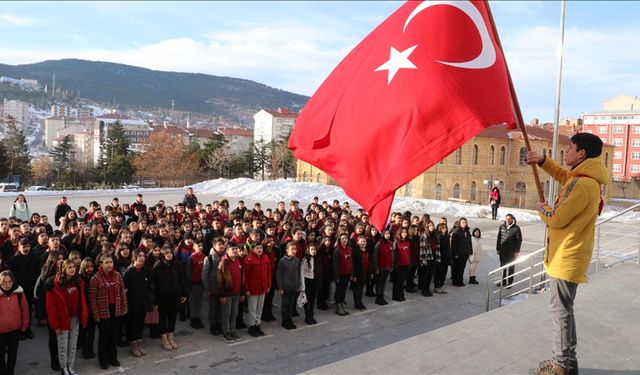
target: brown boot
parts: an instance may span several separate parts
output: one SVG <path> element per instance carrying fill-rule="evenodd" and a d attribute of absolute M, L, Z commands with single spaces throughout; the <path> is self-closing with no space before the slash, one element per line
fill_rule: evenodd
<path fill-rule="evenodd" d="M 168 333 L 167 335 L 169 343 L 173 350 L 177 350 L 178 348 L 178 347 L 173 337 L 173 333 Z"/>
<path fill-rule="evenodd" d="M 554 363 L 550 360 L 546 360 L 541 362 L 537 368 L 533 368 L 529 370 L 529 375 L 569 375 L 569 371 L 563 367 Z"/>
<path fill-rule="evenodd" d="M 130 342 L 130 350 L 131 354 L 135 357 L 141 357 L 141 354 L 138 348 L 138 344 L 137 340 L 135 341 Z"/>
<path fill-rule="evenodd" d="M 166 333 L 161 335 L 161 347 L 165 350 L 170 351 L 174 350 L 173 349 L 168 339 L 168 333 L 167 335 Z"/>
<path fill-rule="evenodd" d="M 138 350 L 142 356 L 145 356 L 146 354 L 146 352 L 143 347 L 143 341 L 144 340 L 140 339 L 138 340 L 137 341 L 137 346 Z"/>

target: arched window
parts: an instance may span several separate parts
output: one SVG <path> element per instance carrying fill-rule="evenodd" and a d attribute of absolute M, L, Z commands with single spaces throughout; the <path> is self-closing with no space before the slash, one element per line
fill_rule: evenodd
<path fill-rule="evenodd" d="M 564 151 L 560 151 L 560 165 L 563 166 L 564 164 Z"/>
<path fill-rule="evenodd" d="M 439 200 L 441 199 L 442 191 L 442 186 L 441 184 L 437 184 L 435 188 L 435 199 Z"/>
<path fill-rule="evenodd" d="M 471 201 L 476 201 L 477 195 L 477 186 L 475 181 L 473 181 L 471 185 L 470 198 Z"/>
<path fill-rule="evenodd" d="M 489 160 L 489 165 L 494 165 L 494 161 L 495 147 L 492 145 L 491 144 L 489 151 L 489 157 L 488 162 Z"/>
<path fill-rule="evenodd" d="M 457 182 L 453 187 L 453 198 L 459 199 L 460 197 L 460 186 Z"/>
<path fill-rule="evenodd" d="M 500 161 L 500 165 L 505 165 L 505 159 L 506 151 L 504 146 L 501 146 L 500 151 L 500 156 L 499 154 Z"/>
<path fill-rule="evenodd" d="M 523 194 L 523 196 L 526 192 L 526 184 L 523 182 L 521 181 L 516 183 L 515 190 L 516 193 Z"/>
<path fill-rule="evenodd" d="M 307 182 L 308 177 L 308 173 L 306 172 L 307 171 L 303 172 L 303 175 L 302 180 L 303 182 Z"/>
<path fill-rule="evenodd" d="M 553 155 L 552 150 L 553 149 L 549 149 L 548 152 L 548 157 L 552 157 L 552 153 Z"/>
<path fill-rule="evenodd" d="M 520 150 L 519 157 L 519 162 L 520 166 L 526 166 L 527 164 L 527 149 L 524 147 L 523 146 Z"/>
<path fill-rule="evenodd" d="M 409 183 L 405 185 L 405 197 L 411 197 L 412 195 L 412 185 L 413 184 Z"/>
<path fill-rule="evenodd" d="M 478 146 L 476 145 L 473 146 L 472 160 L 472 164 L 476 165 L 477 163 L 478 165 Z"/>
<path fill-rule="evenodd" d="M 605 167 L 608 167 L 608 163 L 609 155 L 608 153 L 609 152 L 605 153 Z"/>
<path fill-rule="evenodd" d="M 317 176 L 316 182 L 319 183 L 321 182 L 321 173 L 318 173 Z"/>
<path fill-rule="evenodd" d="M 455 160 L 455 164 L 458 165 L 462 164 L 462 148 L 458 148 L 456 151 Z"/>

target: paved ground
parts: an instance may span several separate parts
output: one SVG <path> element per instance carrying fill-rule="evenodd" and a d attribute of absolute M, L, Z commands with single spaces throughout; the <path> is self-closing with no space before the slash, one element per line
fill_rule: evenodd
<path fill-rule="evenodd" d="M 306 327 L 302 318 L 296 318 L 299 329 L 292 331 L 283 330 L 277 322 L 262 324 L 267 336 L 255 340 L 241 331 L 242 341 L 228 345 L 218 337 L 213 337 L 205 330 L 193 330 L 186 323 L 178 322 L 176 336 L 180 349 L 171 353 L 162 350 L 157 340 L 145 339 L 149 354 L 141 359 L 131 357 L 124 348 L 120 349 L 121 369 L 99 370 L 96 360 L 77 359 L 77 368 L 81 374 L 102 374 L 122 371 L 133 374 L 166 374 L 179 373 L 208 374 L 213 372 L 242 374 L 251 373 L 298 373 L 314 369 L 364 353 L 432 331 L 448 339 L 454 339 L 461 335 L 459 327 L 450 331 L 438 329 L 484 313 L 486 300 L 486 274 L 500 265 L 495 252 L 495 237 L 498 221 L 470 218 L 470 226 L 482 228 L 486 256 L 480 265 L 479 272 L 481 284 L 462 288 L 449 287 L 450 294 L 426 298 L 418 294 L 409 294 L 407 301 L 382 307 L 375 305 L 371 299 L 365 297 L 365 303 L 369 309 L 361 313 L 353 313 L 345 318 L 335 315 L 332 311 L 318 312 L 316 318 L 321 324 Z M 48 366 L 49 362 L 45 329 L 36 329 L 36 339 L 21 342 L 16 373 L 23 375 L 52 373 Z M 544 226 L 533 223 L 521 223 L 524 238 L 523 253 L 541 248 L 544 235 Z M 58 195 L 29 197 L 31 208 L 52 215 Z M 146 202 L 150 204 L 164 198 L 168 204 L 182 199 L 183 190 L 160 192 L 144 192 Z M 70 204 L 74 207 L 95 199 L 104 205 L 109 203 L 113 195 L 97 193 L 93 195 L 69 196 Z M 136 192 L 118 194 L 122 202 L 132 202 Z M 9 197 L 0 197 L 0 207 L 9 207 Z M 485 345 L 484 337 L 470 345 L 481 347 Z M 492 318 L 484 316 L 482 326 L 490 325 Z M 500 322 L 502 309 L 491 314 Z M 201 201 L 210 201 L 219 197 L 200 196 Z M 549 333 L 543 330 L 535 334 L 542 339 Z M 508 357 L 502 357 L 502 365 L 512 363 Z M 262 202 L 264 207 L 269 207 L 273 202 Z M 547 311 L 539 311 L 540 316 L 547 316 Z M 347 300 L 351 307 L 351 295 Z M 450 223 L 456 218 L 448 217 Z"/>
<path fill-rule="evenodd" d="M 499 309 L 356 356 L 308 371 L 312 374 L 363 373 L 388 374 L 418 373 L 423 374 L 525 374 L 541 360 L 549 358 L 551 349 L 551 323 L 548 307 L 548 295 L 541 295 L 522 302 Z M 578 358 L 581 374 L 616 374 L 623 375 L 640 374 L 640 357 L 638 350 L 640 331 L 640 320 L 637 315 L 640 310 L 640 292 L 636 285 L 640 279 L 640 266 L 634 263 L 626 263 L 595 276 L 590 283 L 579 287 L 575 306 L 578 335 Z"/>

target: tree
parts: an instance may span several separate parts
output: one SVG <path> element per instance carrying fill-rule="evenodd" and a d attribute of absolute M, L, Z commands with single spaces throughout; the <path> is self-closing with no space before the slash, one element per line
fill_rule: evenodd
<path fill-rule="evenodd" d="M 203 161 L 207 171 L 211 172 L 213 171 L 219 177 L 224 177 L 226 174 L 227 178 L 232 158 L 232 156 L 229 151 L 226 147 L 222 147 L 215 149 L 211 150 L 208 155 L 206 155 Z M 212 173 L 209 173 L 210 178 Z"/>
<path fill-rule="evenodd" d="M 245 153 L 245 157 L 247 161 L 247 164 L 250 168 L 250 172 L 255 173 L 260 172 L 261 180 L 265 180 L 265 173 L 270 172 L 271 164 L 271 142 L 265 142 L 262 138 L 257 142 L 255 142 L 250 150 Z"/>
<path fill-rule="evenodd" d="M 210 137 L 206 141 L 202 148 L 197 143 L 193 143 L 190 149 L 197 159 L 198 166 L 198 170 L 211 176 L 211 172 L 220 173 L 220 165 L 215 164 L 215 160 L 222 158 L 224 162 L 228 153 L 226 150 L 226 141 L 223 135 L 216 132 Z"/>
<path fill-rule="evenodd" d="M 136 171 L 136 175 L 140 177 L 150 177 L 163 180 L 190 179 L 197 175 L 197 159 L 190 149 L 181 142 L 176 142 L 168 132 L 164 131 L 158 131 L 151 134 L 147 145 L 144 152 L 135 155 L 133 162 Z"/>
<path fill-rule="evenodd" d="M 107 137 L 103 142 L 101 156 L 94 168 L 93 172 L 99 177 L 103 178 L 104 183 L 119 184 L 130 180 L 135 171 L 133 164 L 133 157 L 132 153 L 129 149 L 130 144 L 124 132 L 122 124 L 117 120 L 113 125 L 110 125 Z"/>
<path fill-rule="evenodd" d="M 58 178 L 60 178 L 64 172 L 70 170 L 73 166 L 75 154 L 74 145 L 70 135 L 68 135 L 63 138 L 63 140 L 53 147 L 49 153 L 53 160 L 55 170 Z"/>
<path fill-rule="evenodd" d="M 46 185 L 50 184 L 55 172 L 54 161 L 50 158 L 46 156 L 42 156 L 37 158 L 32 161 L 32 180 L 40 184 Z"/>
<path fill-rule="evenodd" d="M 286 179 L 289 176 L 295 176 L 295 158 L 292 152 L 288 147 L 288 138 L 272 142 L 271 147 L 271 175 L 273 178 L 277 178 L 281 177 Z M 283 176 L 279 176 L 281 172 Z"/>
<path fill-rule="evenodd" d="M 31 168 L 29 150 L 23 130 L 17 127 L 15 118 L 7 115 L 6 126 L 6 136 L 4 143 L 6 154 L 6 161 L 9 177 L 20 176 L 23 182 L 28 181 L 31 176 Z"/>
<path fill-rule="evenodd" d="M 7 155 L 5 147 L 3 141 L 0 141 L 0 178 L 2 178 L 6 176 L 8 171 L 7 159 Z"/>

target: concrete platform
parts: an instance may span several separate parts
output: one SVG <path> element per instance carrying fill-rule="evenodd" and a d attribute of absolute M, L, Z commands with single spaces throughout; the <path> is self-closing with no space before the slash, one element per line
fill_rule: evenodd
<path fill-rule="evenodd" d="M 551 322 L 548 306 L 549 294 L 533 297 L 521 302 L 501 308 L 343 360 L 307 371 L 310 374 L 359 374 L 363 373 L 382 374 L 525 374 L 540 361 L 551 357 Z M 616 374 L 623 375 L 640 374 L 640 273 L 640 266 L 634 263 L 626 263 L 600 273 L 587 283 L 579 286 L 575 306 L 578 335 L 578 357 L 581 374 Z"/>

